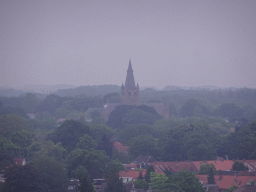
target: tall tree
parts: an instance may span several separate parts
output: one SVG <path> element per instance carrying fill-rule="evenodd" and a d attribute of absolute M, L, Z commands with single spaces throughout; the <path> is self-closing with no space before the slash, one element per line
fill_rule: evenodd
<path fill-rule="evenodd" d="M 147 183 L 150 183 L 150 176 L 151 172 L 155 172 L 155 170 L 153 166 L 151 165 L 147 168 L 145 177 L 144 177 Z"/>
<path fill-rule="evenodd" d="M 38 169 L 30 163 L 27 164 L 23 166 L 16 165 L 9 167 L 4 175 L 5 181 L 3 189 L 3 192 L 18 192 L 16 191 L 23 192 L 34 192 L 42 189 L 42 182 L 40 174 Z"/>
<path fill-rule="evenodd" d="M 212 166 L 211 168 L 210 166 L 209 171 L 207 178 L 208 184 L 215 184 L 214 172 Z"/>

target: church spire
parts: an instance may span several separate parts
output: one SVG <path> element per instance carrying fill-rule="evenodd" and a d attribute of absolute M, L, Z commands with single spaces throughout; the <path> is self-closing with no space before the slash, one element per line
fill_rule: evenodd
<path fill-rule="evenodd" d="M 131 62 L 131 60 L 129 60 L 129 64 L 127 72 L 126 80 L 125 84 L 125 88 L 129 90 L 133 90 L 136 89 L 135 84 L 133 72 Z"/>

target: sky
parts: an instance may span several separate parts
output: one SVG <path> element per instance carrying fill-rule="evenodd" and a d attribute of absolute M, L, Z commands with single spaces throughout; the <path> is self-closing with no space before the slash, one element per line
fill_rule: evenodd
<path fill-rule="evenodd" d="M 135 80 L 141 86 L 153 86 L 157 88 L 162 88 L 168 85 L 185 86 L 194 86 L 213 85 L 221 87 L 243 87 L 256 88 L 256 0 L 250 0 L 210 0 L 201 1 L 197 0 L 129 0 L 125 1 L 119 0 L 43 0 L 39 1 L 29 0 L 0 0 L 0 86 L 17 86 L 27 84 L 44 84 L 48 85 L 65 84 L 78 86 L 85 85 L 96 85 L 113 84 L 120 85 L 125 82 L 129 59 L 131 59 Z"/>

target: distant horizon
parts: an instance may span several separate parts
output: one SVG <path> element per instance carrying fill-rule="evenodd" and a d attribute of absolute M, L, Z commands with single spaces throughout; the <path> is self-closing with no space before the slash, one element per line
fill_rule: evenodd
<path fill-rule="evenodd" d="M 74 88 L 86 86 L 104 86 L 104 85 L 108 86 L 110 85 L 117 86 L 121 87 L 121 85 L 115 84 L 109 84 L 91 85 L 77 85 L 79 86 L 68 84 L 50 84 L 52 85 L 44 84 L 24 84 L 26 85 L 4 86 L 0 86 L 0 90 L 7 89 L 21 90 L 27 88 L 36 89 L 41 86 L 42 87 L 54 88 L 55 87 L 62 87 L 64 88 L 59 88 L 54 90 L 65 89 Z M 191 86 L 185 86 L 171 85 L 167 85 L 161 88 L 153 86 L 143 86 L 139 85 L 141 91 L 142 90 L 149 88 L 151 88 L 157 90 L 164 90 L 165 87 L 170 86 L 174 86 L 179 87 L 182 89 L 197 88 L 214 89 L 223 89 L 234 88 L 236 89 L 243 88 L 256 89 L 254 88 L 242 86 L 222 87 L 213 85 Z"/>

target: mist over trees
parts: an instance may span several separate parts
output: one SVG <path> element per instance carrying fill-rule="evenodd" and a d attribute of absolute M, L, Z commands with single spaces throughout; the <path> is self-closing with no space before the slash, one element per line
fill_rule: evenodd
<path fill-rule="evenodd" d="M 221 89 L 211 90 L 203 89 L 195 90 L 175 89 L 158 91 L 150 88 L 142 90 L 140 94 L 142 103 L 166 103 L 169 107 L 170 118 L 165 119 L 156 113 L 155 109 L 144 105 L 138 106 L 120 105 L 113 110 L 107 122 L 103 120 L 100 110 L 86 113 L 89 108 L 101 108 L 108 103 L 120 103 L 120 86 L 86 86 L 80 88 L 60 90 L 52 94 L 42 96 L 34 93 L 24 93 L 18 96 L 0 97 L 0 170 L 13 165 L 13 158 L 24 157 L 28 163 L 25 167 L 15 166 L 3 172 L 7 179 L 3 189 L 12 185 L 14 180 L 11 175 L 27 174 L 28 178 L 23 178 L 26 185 L 27 179 L 33 177 L 31 188 L 26 188 L 27 191 L 39 190 L 37 191 L 49 190 L 62 191 L 66 189 L 68 180 L 72 178 L 79 178 L 82 182 L 81 188 L 90 188 L 93 179 L 105 177 L 110 186 L 108 190 L 114 189 L 123 190 L 117 175 L 118 171 L 123 169 L 122 163 L 127 163 L 139 155 L 149 155 L 160 161 L 211 160 L 216 159 L 217 156 L 232 159 L 256 159 L 256 153 L 256 130 L 256 90 L 247 88 L 237 89 Z M 174 190 L 179 189 L 183 185 L 185 191 L 188 186 L 181 184 L 176 185 L 180 177 L 185 177 L 189 179 L 196 189 L 201 190 L 194 179 L 190 174 L 183 172 L 173 177 L 165 178 L 155 175 L 152 186 L 157 185 L 158 179 L 166 179 L 165 186 L 172 186 Z M 129 147 L 128 156 L 124 156 L 113 149 L 113 144 L 117 141 Z M 199 170 L 205 174 L 212 167 L 209 165 Z M 138 185 L 148 187 L 148 183 L 143 179 Z M 246 169 L 238 164 L 232 169 L 237 170 Z M 212 174 L 216 174 L 214 167 Z M 20 188 L 20 184 L 14 185 Z"/>

